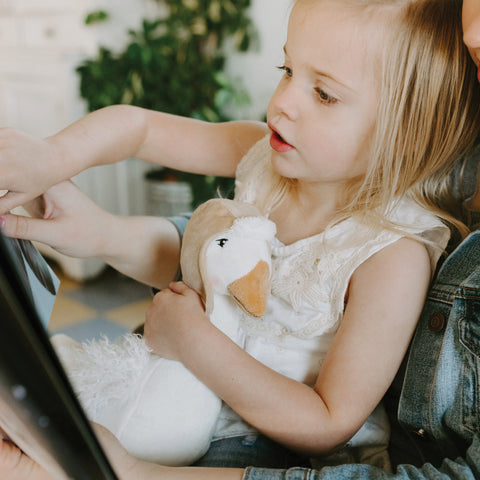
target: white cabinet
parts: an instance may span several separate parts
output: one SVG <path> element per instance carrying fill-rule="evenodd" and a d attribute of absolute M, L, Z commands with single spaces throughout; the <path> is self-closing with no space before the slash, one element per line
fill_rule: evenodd
<path fill-rule="evenodd" d="M 125 44 L 127 28 L 138 27 L 140 19 L 154 13 L 155 2 L 150 0 L 0 0 L 0 126 L 15 127 L 39 137 L 49 136 L 86 114 L 85 103 L 79 98 L 79 79 L 75 70 L 84 58 L 95 55 L 99 45 L 111 46 Z M 132 190 L 131 183 L 143 182 L 143 172 L 134 160 L 115 165 L 95 168 L 83 173 L 74 179 L 87 194 L 103 207 L 115 213 L 122 214 L 140 213 L 138 206 L 131 206 L 129 190 L 138 191 L 142 187 L 136 184 Z M 105 266 L 100 261 L 73 259 L 39 246 L 42 251 L 56 260 L 70 277 L 82 280 L 97 275 Z M 109 12 L 111 19 L 98 26 L 87 26 L 83 23 L 87 13 L 103 8 Z M 136 178 L 129 178 L 133 167 Z"/>

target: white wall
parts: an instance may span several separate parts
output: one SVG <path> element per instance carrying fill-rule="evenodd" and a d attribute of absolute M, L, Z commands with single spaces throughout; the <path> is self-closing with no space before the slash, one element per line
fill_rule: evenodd
<path fill-rule="evenodd" d="M 246 54 L 235 54 L 230 56 L 227 66 L 227 70 L 230 75 L 241 77 L 252 99 L 252 105 L 240 113 L 242 117 L 261 119 L 266 111 L 268 102 L 281 75 L 276 68 L 283 63 L 283 48 L 286 38 L 288 16 L 293 0 L 253 0 L 250 15 L 258 31 L 260 41 L 258 52 L 251 51 Z"/>
<path fill-rule="evenodd" d="M 78 92 L 78 76 L 74 70 L 83 58 L 95 56 L 100 44 L 114 50 L 123 48 L 128 38 L 127 29 L 139 29 L 141 20 L 146 17 L 153 18 L 160 13 L 156 0 L 41 0 L 0 0 L 0 124 L 13 126 L 38 136 L 47 136 L 86 113 L 85 104 L 80 100 Z M 233 53 L 227 59 L 227 73 L 234 78 L 240 77 L 252 99 L 251 106 L 233 112 L 235 117 L 259 119 L 263 117 L 270 97 L 280 76 L 276 68 L 282 61 L 282 47 L 285 40 L 289 6 L 293 0 L 252 0 L 250 14 L 259 36 L 258 51 L 250 51 L 245 54 Z M 85 27 L 83 23 L 86 12 L 104 8 L 110 16 L 107 22 Z"/>

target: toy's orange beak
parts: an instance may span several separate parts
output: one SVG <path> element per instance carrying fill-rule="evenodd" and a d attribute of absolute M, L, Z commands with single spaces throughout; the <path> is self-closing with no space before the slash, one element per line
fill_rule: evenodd
<path fill-rule="evenodd" d="M 261 317 L 265 314 L 267 303 L 267 299 L 270 292 L 270 270 L 268 264 L 264 261 L 259 261 L 253 270 L 243 277 L 234 281 L 228 285 L 227 290 L 239 307 L 248 315 L 256 318 Z"/>

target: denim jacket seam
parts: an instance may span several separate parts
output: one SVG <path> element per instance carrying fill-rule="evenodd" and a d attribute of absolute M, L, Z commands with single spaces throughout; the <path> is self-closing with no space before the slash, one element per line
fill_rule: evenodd
<path fill-rule="evenodd" d="M 474 289 L 467 287 L 463 287 L 463 290 L 468 290 L 476 292 L 478 292 L 477 294 L 473 294 L 461 293 L 460 292 L 456 294 L 456 298 L 457 297 L 468 299 L 471 299 L 476 300 L 474 299 L 480 300 L 480 289 Z"/>
<path fill-rule="evenodd" d="M 466 333 L 470 326 L 472 320 L 465 315 L 464 316 L 464 327 L 459 322 L 459 332 L 461 343 L 470 350 L 471 353 L 477 357 L 480 357 L 479 345 L 471 340 Z M 458 298 L 469 300 L 480 300 L 480 296 L 472 296 L 461 293 L 459 293 Z M 480 292 L 480 289 L 473 288 L 467 287 L 462 287 L 463 291 L 467 290 L 471 290 Z"/>
<path fill-rule="evenodd" d="M 462 339 L 463 341 L 471 346 L 473 350 L 471 350 L 473 354 L 475 352 L 473 351 L 478 351 L 479 348 L 477 344 L 468 339 L 465 335 L 462 335 Z M 469 321 L 467 319 L 466 323 L 468 327 L 468 325 Z M 478 354 L 477 352 L 476 356 L 480 356 L 479 352 Z"/>
<path fill-rule="evenodd" d="M 476 299 L 480 300 L 480 288 L 478 288 L 467 286 L 462 286 L 459 289 L 458 286 L 455 292 L 448 291 L 448 290 L 436 287 L 432 287 L 428 296 L 429 300 L 444 304 L 449 306 L 453 305 L 455 298 L 470 299 Z M 470 294 L 467 292 L 471 292 Z"/>
<path fill-rule="evenodd" d="M 449 299 L 449 300 L 441 298 L 429 296 L 428 299 L 429 300 L 433 302 L 439 303 L 443 304 L 447 306 L 452 306 L 454 301 Z"/>
<path fill-rule="evenodd" d="M 426 415 L 427 425 L 422 427 L 424 428 L 424 429 L 429 431 L 433 431 L 433 427 L 434 423 L 432 420 L 432 411 L 430 407 L 426 409 Z M 435 369 L 434 377 L 432 377 L 436 380 L 430 383 L 429 394 L 429 399 L 434 398 L 434 393 L 435 387 L 437 383 L 436 379 L 437 379 L 439 374 L 438 369 L 438 362 L 435 367 Z"/>
<path fill-rule="evenodd" d="M 464 428 L 468 431 L 473 434 L 478 433 L 476 429 L 471 427 L 470 426 L 467 420 L 466 416 L 466 412 L 465 408 L 462 408 L 461 412 L 462 418 L 462 424 Z M 464 403 L 465 393 L 465 384 L 463 381 L 462 388 L 462 403 Z M 466 367 L 465 363 L 463 363 L 462 370 L 462 377 L 466 376 L 465 375 L 465 371 Z"/>
<path fill-rule="evenodd" d="M 444 304 L 448 306 L 452 306 L 454 301 L 455 291 L 452 289 L 444 288 L 437 286 L 432 286 L 427 297 L 427 300 Z"/>

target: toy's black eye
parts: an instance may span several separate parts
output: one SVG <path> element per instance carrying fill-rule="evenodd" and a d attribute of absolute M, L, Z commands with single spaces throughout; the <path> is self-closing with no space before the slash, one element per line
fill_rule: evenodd
<path fill-rule="evenodd" d="M 217 239 L 216 241 L 218 245 L 222 248 L 223 248 L 228 241 L 228 239 L 224 238 L 220 239 Z"/>

